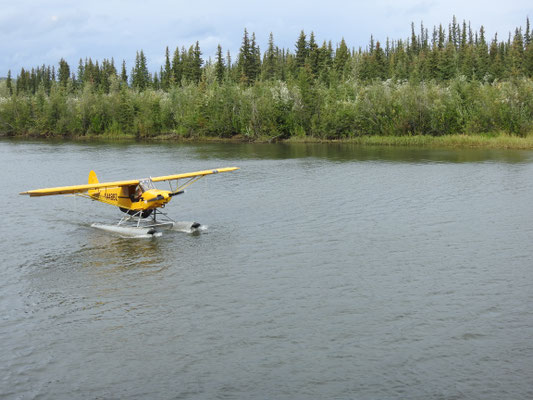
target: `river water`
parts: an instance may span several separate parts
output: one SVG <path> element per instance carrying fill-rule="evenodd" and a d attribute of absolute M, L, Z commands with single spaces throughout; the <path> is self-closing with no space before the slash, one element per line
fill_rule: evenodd
<path fill-rule="evenodd" d="M 0 312 L 0 399 L 425 399 L 533 399 L 533 151 L 437 150 L 310 144 L 138 144 L 22 142 L 0 140 L 0 161 L 4 210 L 1 227 Z M 240 171 L 206 177 L 171 202 L 165 211 L 177 220 L 202 222 L 208 229 L 197 235 L 169 231 L 154 239 L 126 239 L 89 227 L 92 222 L 115 222 L 121 215 L 114 207 L 80 198 L 64 196 L 33 198 L 18 196 L 18 192 L 35 188 L 85 183 L 90 169 L 95 169 L 101 181 L 138 178 L 237 165 Z"/>

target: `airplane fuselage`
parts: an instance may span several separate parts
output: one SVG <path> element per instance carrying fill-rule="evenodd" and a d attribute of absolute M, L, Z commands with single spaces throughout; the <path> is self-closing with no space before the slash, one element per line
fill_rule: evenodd
<path fill-rule="evenodd" d="M 118 208 L 135 211 L 143 211 L 163 207 L 172 199 L 170 190 L 151 189 L 144 191 L 139 191 L 137 184 L 131 186 L 113 187 L 91 190 L 87 193 L 91 199 L 119 207 Z"/>

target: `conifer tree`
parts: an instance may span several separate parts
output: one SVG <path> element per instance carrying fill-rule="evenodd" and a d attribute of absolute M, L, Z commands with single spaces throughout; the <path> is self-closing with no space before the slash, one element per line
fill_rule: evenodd
<path fill-rule="evenodd" d="M 386 57 L 384 52 L 381 46 L 379 40 L 376 43 L 376 49 L 373 56 L 375 61 L 376 77 L 382 80 L 386 79 L 387 77 L 388 65 Z"/>
<path fill-rule="evenodd" d="M 238 65 L 240 76 L 240 81 L 247 85 L 252 84 L 255 80 L 259 72 L 258 63 L 258 58 L 260 57 L 258 53 L 258 49 L 255 44 L 255 33 L 252 37 L 252 41 L 251 42 L 246 29 L 244 30 L 243 41 L 240 50 L 238 61 Z"/>
<path fill-rule="evenodd" d="M 250 75 L 253 82 L 259 77 L 261 69 L 261 58 L 260 49 L 256 42 L 255 32 L 252 32 L 251 49 L 252 56 L 251 63 L 251 68 Z"/>
<path fill-rule="evenodd" d="M 8 73 L 6 83 L 6 87 L 10 96 L 13 94 L 12 82 L 11 71 L 12 70 L 8 70 Z"/>
<path fill-rule="evenodd" d="M 217 52 L 215 68 L 215 72 L 216 78 L 219 83 L 222 83 L 225 73 L 225 69 L 224 60 L 222 54 L 222 49 L 220 43 L 217 48 Z"/>
<path fill-rule="evenodd" d="M 526 27 L 524 37 L 524 44 L 526 48 L 530 43 L 532 39 L 530 31 L 530 24 L 529 17 L 527 17 L 526 20 Z"/>
<path fill-rule="evenodd" d="M 78 84 L 78 86 L 83 87 L 84 83 L 84 68 L 83 60 L 80 58 L 79 60 L 77 76 Z"/>
<path fill-rule="evenodd" d="M 238 59 L 238 63 L 240 75 L 240 79 L 243 83 L 248 84 L 250 83 L 249 72 L 249 67 L 248 67 L 250 56 L 251 58 L 250 43 L 247 30 L 245 27 L 242 43 L 239 54 Z"/>
<path fill-rule="evenodd" d="M 59 83 L 64 87 L 68 86 L 67 85 L 68 80 L 70 76 L 70 69 L 68 64 L 62 57 L 59 63 L 59 68 L 58 73 Z"/>
<path fill-rule="evenodd" d="M 202 76 L 202 72 L 201 67 L 202 69 L 203 60 L 201 57 L 201 53 L 198 40 L 196 42 L 193 50 L 191 63 L 192 71 L 192 80 L 196 83 L 200 82 L 200 80 Z"/>
<path fill-rule="evenodd" d="M 308 56 L 308 63 L 310 67 L 311 72 L 315 77 L 319 74 L 320 62 L 320 54 L 318 46 L 315 40 L 314 32 L 311 32 L 309 42 L 308 49 L 309 47 Z"/>
<path fill-rule="evenodd" d="M 171 83 L 172 70 L 170 60 L 169 50 L 168 46 L 166 46 L 165 55 L 165 64 L 164 71 L 161 71 L 160 75 L 161 81 L 161 88 L 167 92 L 169 88 Z"/>
<path fill-rule="evenodd" d="M 335 54 L 334 65 L 337 72 L 341 74 L 343 73 L 348 61 L 350 57 L 350 54 L 347 46 L 343 37 L 337 49 Z"/>
<path fill-rule="evenodd" d="M 488 48 L 485 37 L 485 31 L 483 26 L 481 26 L 479 34 L 479 38 L 478 43 L 476 47 L 476 63 L 475 67 L 476 77 L 479 80 L 483 79 L 489 71 L 490 61 L 489 55 Z"/>
<path fill-rule="evenodd" d="M 183 65 L 182 60 L 183 62 L 182 56 L 180 55 L 180 51 L 178 47 L 176 47 L 176 48 L 173 55 L 171 70 L 172 68 L 172 75 L 170 81 L 171 79 L 172 84 L 180 85 L 182 80 L 183 74 Z M 183 48 L 181 55 L 182 54 L 186 53 L 185 52 Z"/>
<path fill-rule="evenodd" d="M 410 49 L 413 55 L 414 53 L 414 55 L 418 54 L 419 50 L 419 41 L 415 33 L 414 22 L 412 22 L 411 25 L 411 38 Z"/>
<path fill-rule="evenodd" d="M 444 50 L 440 54 L 439 65 L 439 69 L 440 79 L 445 81 L 455 77 L 457 69 L 456 64 L 456 53 L 455 48 L 452 41 L 448 41 Z"/>
<path fill-rule="evenodd" d="M 226 56 L 226 69 L 227 73 L 226 74 L 228 78 L 228 79 L 232 79 L 232 74 L 233 70 L 232 61 L 231 55 L 229 50 L 228 49 Z"/>
<path fill-rule="evenodd" d="M 528 77 L 533 78 L 533 40 L 531 40 L 526 48 L 524 55 L 524 72 Z"/>
<path fill-rule="evenodd" d="M 266 52 L 264 56 L 262 72 L 263 72 L 263 79 L 268 80 L 273 79 L 275 75 L 276 63 L 276 51 L 272 31 L 269 36 L 268 47 Z"/>
<path fill-rule="evenodd" d="M 439 50 L 443 50 L 445 46 L 445 33 L 441 23 L 439 26 L 438 37 L 438 48 Z"/>
<path fill-rule="evenodd" d="M 523 37 L 521 29 L 516 28 L 514 36 L 509 55 L 510 57 L 510 70 L 511 76 L 516 77 L 522 73 L 523 67 L 524 46 Z"/>
<path fill-rule="evenodd" d="M 147 61 L 145 56 L 143 50 L 142 50 L 136 54 L 135 66 L 132 73 L 132 86 L 140 91 L 145 90 L 150 84 L 150 76 L 149 72 L 147 68 Z"/>
<path fill-rule="evenodd" d="M 308 47 L 306 39 L 306 36 L 303 30 L 302 30 L 299 36 L 298 40 L 296 44 L 296 50 L 295 54 L 296 60 L 296 66 L 299 68 L 303 67 L 303 66 L 308 55 Z"/>
<path fill-rule="evenodd" d="M 121 75 L 120 77 L 121 81 L 125 84 L 127 84 L 128 80 L 128 77 L 126 68 L 126 64 L 125 60 L 123 60 L 122 65 Z"/>
<path fill-rule="evenodd" d="M 158 76 L 157 72 L 156 71 L 153 75 L 153 79 L 151 80 L 152 82 L 152 86 L 154 90 L 158 90 L 161 89 L 160 79 Z"/>

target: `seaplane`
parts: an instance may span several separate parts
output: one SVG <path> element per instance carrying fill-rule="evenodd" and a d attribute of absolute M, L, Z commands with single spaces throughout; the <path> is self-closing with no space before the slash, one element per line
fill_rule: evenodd
<path fill-rule="evenodd" d="M 87 184 L 29 190 L 19 194 L 34 197 L 56 195 L 76 195 L 118 207 L 125 215 L 114 225 L 95 223 L 91 225 L 92 227 L 130 237 L 146 237 L 161 236 L 161 229 L 170 229 L 192 233 L 200 228 L 201 224 L 194 222 L 177 222 L 161 211 L 175 196 L 183 194 L 188 186 L 209 175 L 239 170 L 238 166 L 171 175 L 130 180 L 107 182 L 99 182 L 95 171 L 90 171 Z M 170 190 L 157 189 L 154 183 L 168 181 Z"/>

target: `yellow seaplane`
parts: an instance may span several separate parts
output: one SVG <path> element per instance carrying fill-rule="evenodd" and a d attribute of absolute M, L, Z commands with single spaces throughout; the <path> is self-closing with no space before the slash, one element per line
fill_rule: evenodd
<path fill-rule="evenodd" d="M 19 194 L 33 197 L 55 195 L 75 195 L 119 207 L 120 210 L 126 214 L 116 225 L 92 224 L 93 227 L 127 236 L 160 236 L 161 234 L 158 228 L 171 229 L 192 232 L 200 227 L 200 223 L 192 222 L 177 222 L 173 220 L 165 213 L 160 210 L 166 206 L 174 196 L 184 193 L 184 189 L 205 176 L 225 172 L 236 171 L 239 167 L 228 167 L 180 174 L 131 180 L 107 182 L 99 182 L 96 173 L 91 170 L 89 174 L 88 184 L 30 190 Z M 170 190 L 162 190 L 155 187 L 154 182 L 169 181 Z M 164 221 L 158 221 L 155 216 L 161 215 Z M 175 188 L 171 183 L 175 181 Z"/>

